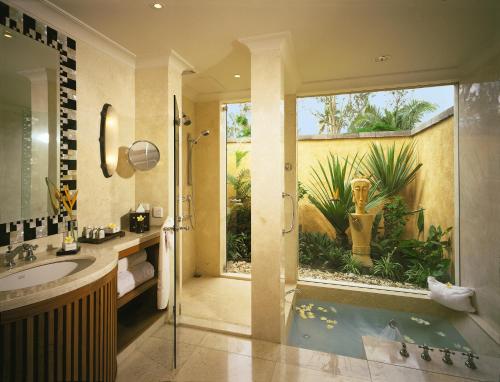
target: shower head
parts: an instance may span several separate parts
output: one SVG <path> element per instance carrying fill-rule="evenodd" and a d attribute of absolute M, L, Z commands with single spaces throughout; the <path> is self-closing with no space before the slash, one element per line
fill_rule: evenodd
<path fill-rule="evenodd" d="M 184 126 L 188 126 L 191 125 L 192 122 L 189 116 L 185 114 L 183 114 L 182 119 L 182 123 Z"/>
<path fill-rule="evenodd" d="M 199 140 L 203 137 L 209 136 L 210 132 L 209 130 L 203 130 L 195 139 L 191 139 L 191 143 L 193 144 L 197 144 Z"/>

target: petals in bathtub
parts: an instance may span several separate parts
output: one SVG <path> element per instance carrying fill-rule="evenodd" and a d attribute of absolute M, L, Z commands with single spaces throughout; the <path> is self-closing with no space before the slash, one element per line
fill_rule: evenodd
<path fill-rule="evenodd" d="M 333 313 L 337 313 L 337 312 L 336 308 L 335 308 L 331 306 L 330 309 Z"/>
<path fill-rule="evenodd" d="M 331 324 L 327 325 L 326 324 L 326 328 L 329 330 L 333 329 L 334 327 L 334 325 L 329 325 Z"/>
<path fill-rule="evenodd" d="M 327 321 L 327 317 L 322 316 L 321 318 L 320 316 L 320 320 L 323 321 Z"/>
<path fill-rule="evenodd" d="M 412 344 L 416 342 L 410 337 L 406 335 L 403 336 L 405 337 L 403 337 L 405 341 L 405 342 L 409 343 L 413 343 Z"/>
<path fill-rule="evenodd" d="M 444 332 L 440 331 L 436 332 L 436 334 L 442 337 L 446 337 L 446 334 Z"/>

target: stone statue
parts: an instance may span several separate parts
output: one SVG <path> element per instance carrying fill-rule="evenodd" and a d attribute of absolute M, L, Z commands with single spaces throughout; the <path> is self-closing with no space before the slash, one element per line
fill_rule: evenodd
<path fill-rule="evenodd" d="M 358 178 L 351 181 L 351 186 L 353 194 L 353 200 L 355 203 L 355 213 L 349 215 L 350 231 L 353 245 L 352 246 L 352 253 L 354 258 L 360 262 L 363 267 L 372 267 L 373 263 L 370 254 L 371 232 L 375 215 L 366 213 L 365 209 L 368 198 L 368 194 L 370 186 L 370 180 L 362 178 Z"/>

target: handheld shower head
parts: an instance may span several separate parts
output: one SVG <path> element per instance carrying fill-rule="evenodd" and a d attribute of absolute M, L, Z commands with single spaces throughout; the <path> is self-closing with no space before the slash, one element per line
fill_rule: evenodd
<path fill-rule="evenodd" d="M 196 138 L 191 140 L 192 145 L 193 144 L 197 144 L 199 140 L 203 137 L 209 136 L 210 132 L 209 130 L 203 130 Z"/>

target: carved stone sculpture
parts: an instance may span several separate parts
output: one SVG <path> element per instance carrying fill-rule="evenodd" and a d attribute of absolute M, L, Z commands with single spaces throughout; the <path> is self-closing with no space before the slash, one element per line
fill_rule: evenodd
<path fill-rule="evenodd" d="M 349 215 L 350 231 L 353 245 L 352 246 L 352 254 L 354 258 L 360 262 L 363 267 L 372 267 L 373 263 L 370 254 L 371 233 L 375 214 L 370 214 L 366 212 L 366 205 L 368 198 L 368 194 L 370 186 L 370 180 L 362 178 L 358 178 L 351 181 L 351 186 L 353 194 L 353 199 L 356 208 L 354 213 Z"/>

